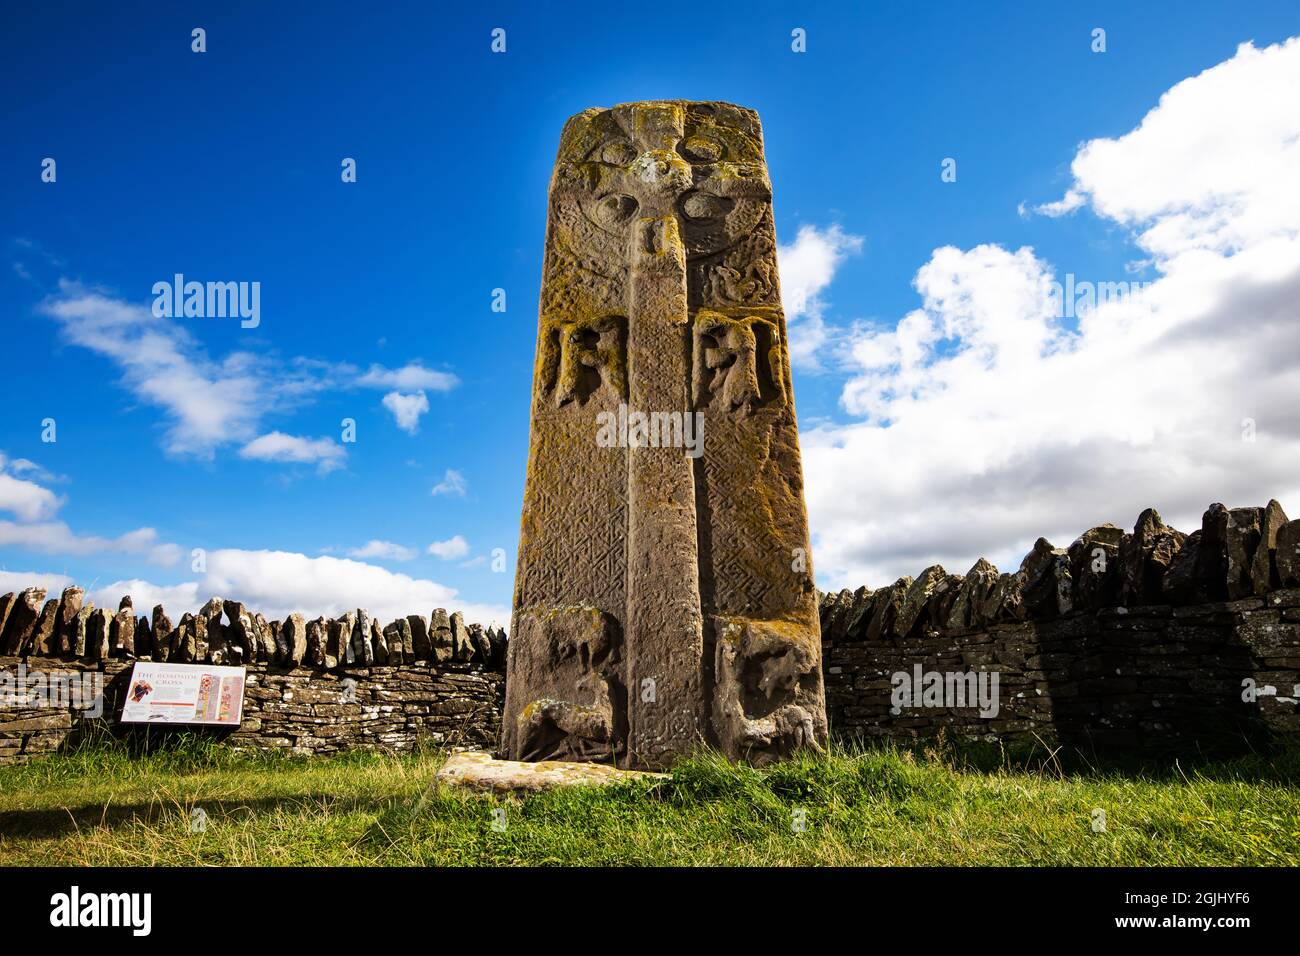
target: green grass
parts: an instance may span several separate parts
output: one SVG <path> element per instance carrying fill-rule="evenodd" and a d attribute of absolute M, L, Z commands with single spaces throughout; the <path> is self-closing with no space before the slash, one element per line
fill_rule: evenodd
<path fill-rule="evenodd" d="M 555 791 L 517 801 L 429 787 L 443 755 L 432 751 L 403 757 L 360 753 L 330 759 L 238 754 L 209 743 L 190 741 L 172 749 L 140 755 L 105 742 L 30 764 L 0 768 L 0 864 L 133 865 L 788 865 L 1293 865 L 1300 856 L 1300 752 L 1144 772 L 1087 770 L 1067 773 L 1053 760 L 975 760 L 952 753 L 838 749 L 760 771 L 705 753 L 677 766 L 672 781 Z M 206 829 L 194 833 L 190 824 L 196 807 L 206 813 Z M 1104 833 L 1092 829 L 1094 809 L 1107 813 Z M 505 832 L 492 829 L 496 808 L 505 809 Z M 795 832 L 796 810 L 806 813 L 806 830 Z"/>

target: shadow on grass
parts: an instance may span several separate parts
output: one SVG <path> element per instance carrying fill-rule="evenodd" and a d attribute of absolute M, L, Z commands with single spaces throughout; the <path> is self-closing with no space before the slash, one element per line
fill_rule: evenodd
<path fill-rule="evenodd" d="M 201 809 L 210 821 L 252 819 L 283 811 L 309 811 L 313 814 L 346 814 L 354 811 L 381 812 L 392 804 L 393 798 L 368 799 L 320 794 L 300 794 L 290 797 L 275 797 L 246 800 L 206 799 L 176 801 L 160 798 L 146 802 L 24 810 L 0 811 L 0 833 L 11 839 L 54 840 L 99 827 L 114 829 L 128 825 L 156 826 L 169 820 L 175 821 L 178 827 L 184 827 L 195 809 Z"/>

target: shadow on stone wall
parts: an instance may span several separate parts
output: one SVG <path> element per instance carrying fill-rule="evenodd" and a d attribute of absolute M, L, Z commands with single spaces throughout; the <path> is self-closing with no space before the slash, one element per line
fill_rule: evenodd
<path fill-rule="evenodd" d="M 1263 508 L 1209 507 L 1198 530 L 1188 535 L 1166 526 L 1154 509 L 1143 512 L 1131 534 L 1108 524 L 1091 529 L 1063 550 L 1040 538 L 1015 573 L 1001 573 L 983 558 L 965 575 L 951 575 L 938 565 L 881 589 L 823 595 L 821 607 L 825 674 L 832 731 L 841 738 L 913 742 L 944 732 L 968 741 L 1035 742 L 1072 751 L 1095 762 L 1187 754 L 1221 756 L 1257 748 L 1300 732 L 1295 696 L 1300 689 L 1300 522 L 1288 521 L 1276 501 Z M 997 713 L 983 713 L 960 698 L 961 687 L 987 686 L 997 674 Z"/>

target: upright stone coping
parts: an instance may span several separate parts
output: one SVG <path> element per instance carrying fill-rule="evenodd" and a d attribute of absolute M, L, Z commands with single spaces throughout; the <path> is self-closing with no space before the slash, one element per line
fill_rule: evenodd
<path fill-rule="evenodd" d="M 639 771 L 620 770 L 610 765 L 590 762 L 543 761 L 533 762 L 496 759 L 490 754 L 477 751 L 462 751 L 450 755 L 435 777 L 436 784 L 454 786 L 480 792 L 497 793 L 537 792 L 556 787 L 583 786 L 605 786 L 637 780 L 671 779 L 668 774 Z"/>
<path fill-rule="evenodd" d="M 364 609 L 346 612 L 332 621 L 321 616 L 309 622 L 296 612 L 274 621 L 239 602 L 212 596 L 197 613 L 185 612 L 174 625 L 161 604 L 154 607 L 151 616 L 137 615 L 130 594 L 121 598 L 117 612 L 94 608 L 80 587 L 67 587 L 60 598 L 45 601 L 46 589 L 31 586 L 18 593 L 0 594 L 0 656 L 55 658 L 86 663 L 137 659 L 176 663 L 204 663 L 237 666 L 258 663 L 286 669 L 306 667 L 334 670 L 355 666 L 398 666 L 420 663 L 439 664 L 449 662 L 479 664 L 488 670 L 504 671 L 508 641 L 503 628 L 464 623 L 463 614 L 436 608 L 429 619 L 415 613 L 384 626 Z"/>
<path fill-rule="evenodd" d="M 660 768 L 699 745 L 717 746 L 732 757 L 762 764 L 824 741 L 827 733 L 818 625 L 784 315 L 780 301 L 771 190 L 757 113 L 728 103 L 673 100 L 588 109 L 570 119 L 563 130 L 551 185 L 533 392 L 530 444 L 514 599 L 502 751 L 513 760 L 615 760 L 621 767 Z"/>

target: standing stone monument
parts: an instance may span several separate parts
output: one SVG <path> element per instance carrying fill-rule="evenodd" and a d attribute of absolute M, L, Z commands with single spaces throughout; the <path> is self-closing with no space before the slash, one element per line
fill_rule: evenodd
<path fill-rule="evenodd" d="M 826 740 L 818 610 L 812 574 L 785 322 L 780 302 L 771 193 L 757 113 L 722 102 L 655 101 L 584 111 L 565 125 L 551 185 L 533 393 L 530 443 L 508 661 L 502 752 L 508 759 L 613 761 L 628 768 L 660 768 L 699 745 L 717 746 L 732 757 L 762 764 Z"/>

